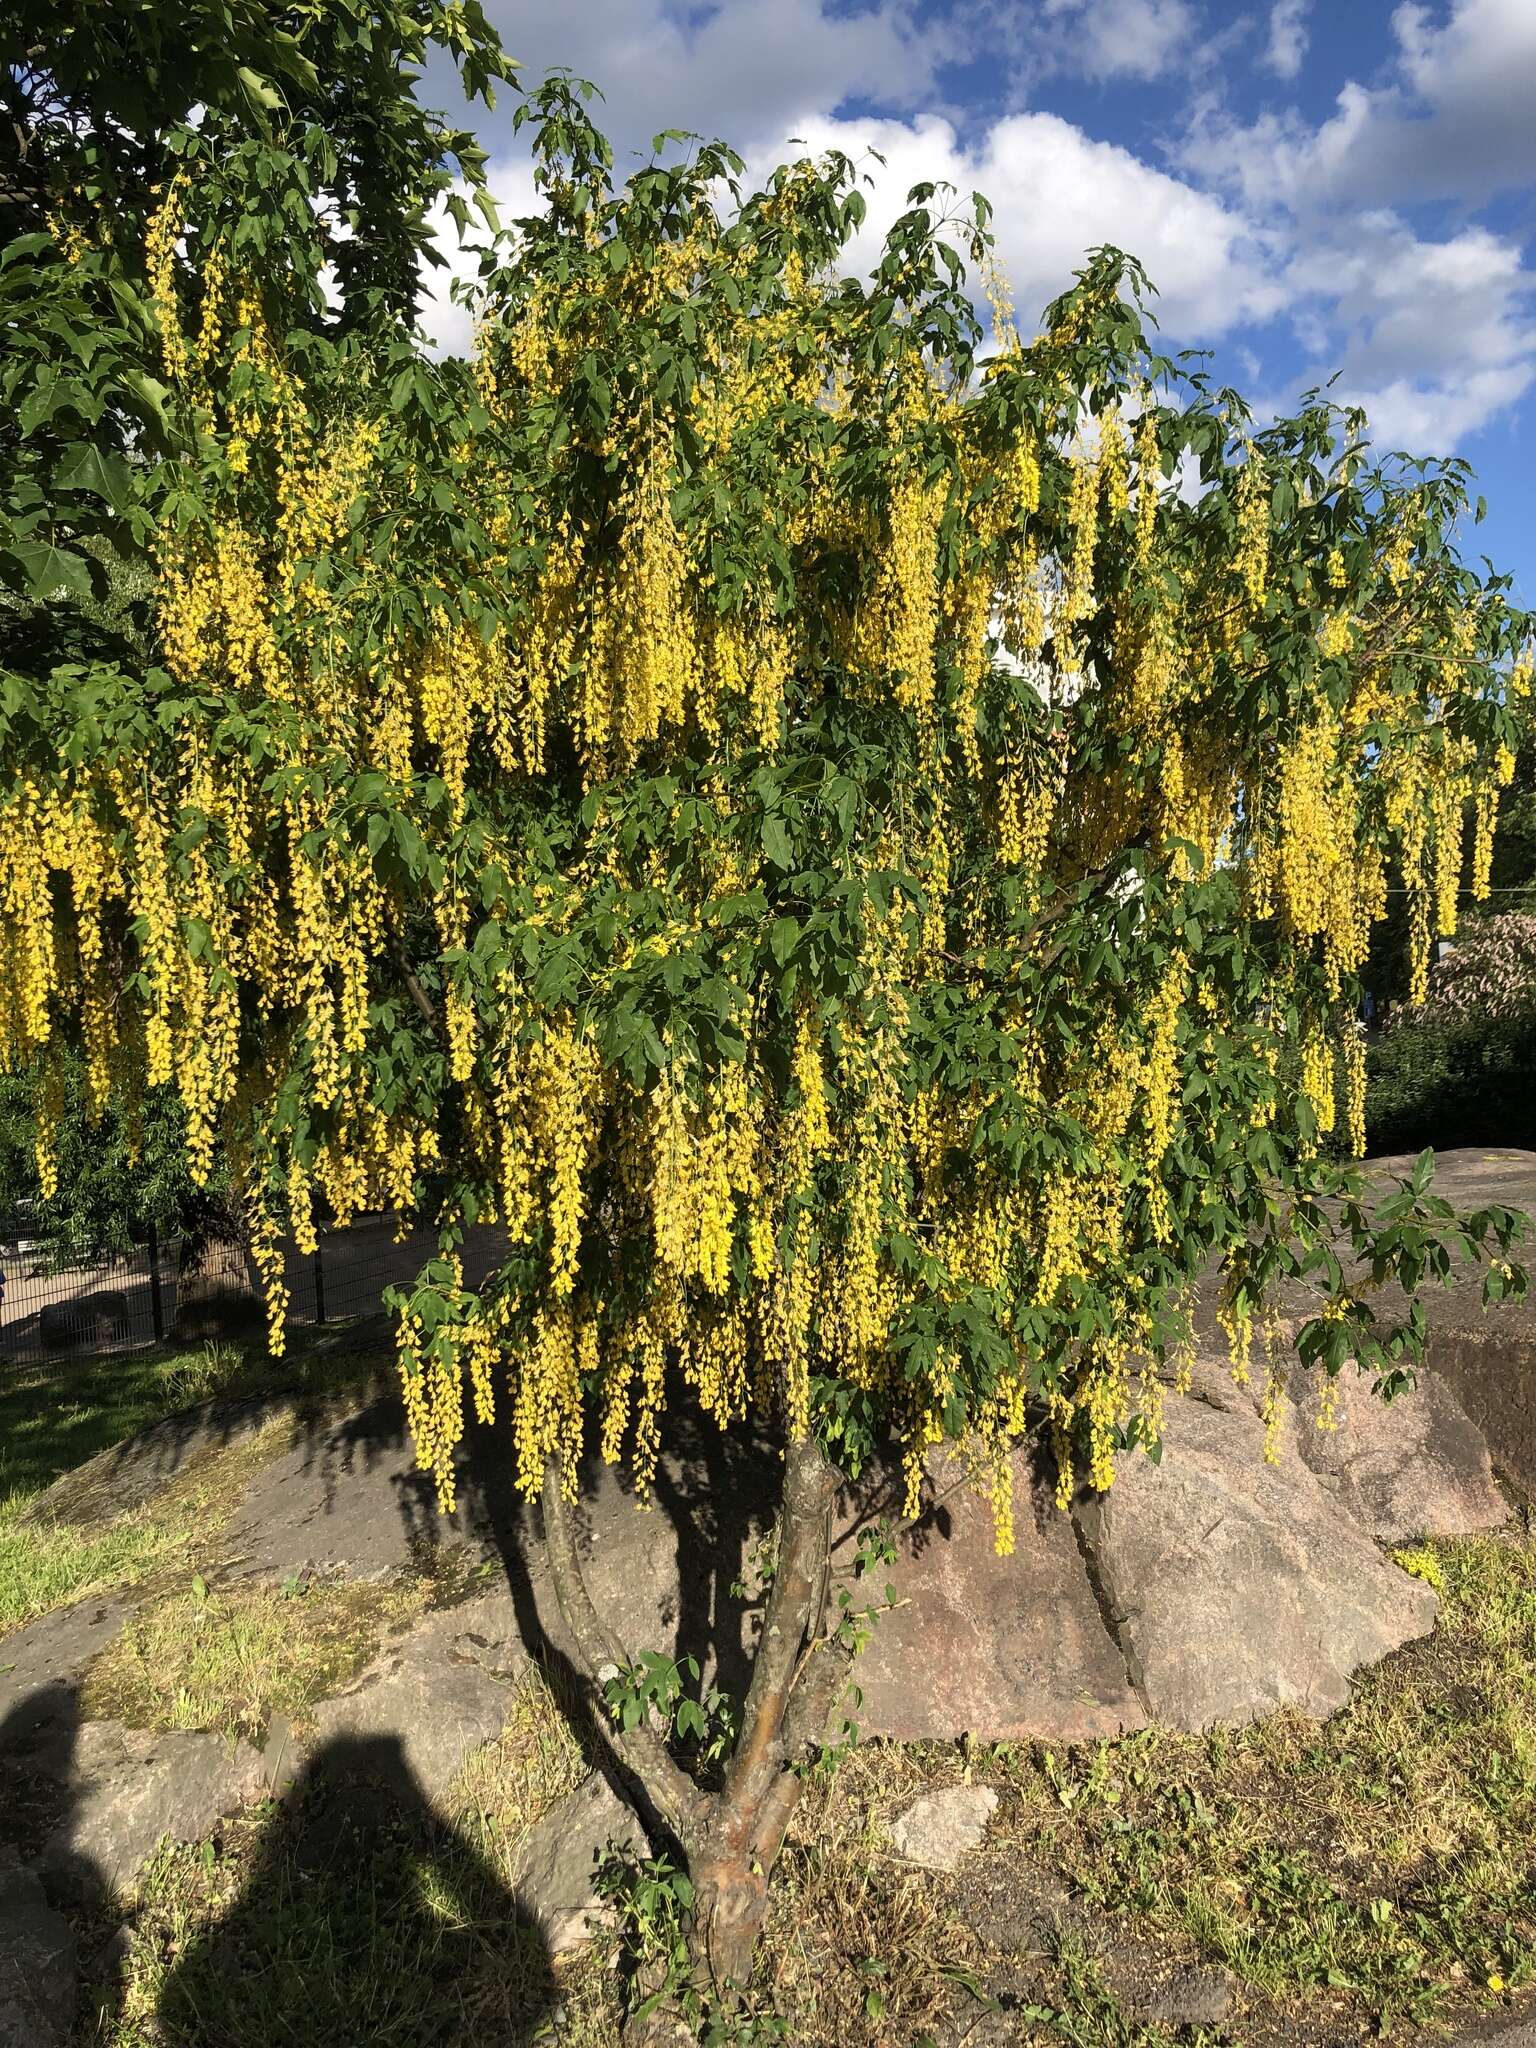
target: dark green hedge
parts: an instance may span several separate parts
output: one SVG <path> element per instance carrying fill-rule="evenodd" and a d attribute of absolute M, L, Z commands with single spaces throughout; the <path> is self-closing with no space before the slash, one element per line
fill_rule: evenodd
<path fill-rule="evenodd" d="M 1431 1145 L 1439 1149 L 1470 1145 L 1536 1147 L 1536 1015 L 1514 1022 L 1458 1028 L 1408 1024 L 1373 1040 L 1368 1048 L 1367 1133 L 1371 1153 L 1414 1152 Z"/>

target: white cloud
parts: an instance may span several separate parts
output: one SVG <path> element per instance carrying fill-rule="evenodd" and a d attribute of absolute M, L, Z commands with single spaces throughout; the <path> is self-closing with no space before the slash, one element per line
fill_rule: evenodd
<path fill-rule="evenodd" d="M 469 354 L 472 336 L 472 317 L 468 307 L 453 298 L 453 284 L 471 281 L 478 275 L 478 258 L 469 252 L 488 238 L 481 218 L 471 207 L 471 238 L 467 248 L 447 208 L 446 198 L 440 198 L 431 211 L 430 224 L 434 241 L 446 261 L 442 267 L 422 266 L 419 320 L 436 354 Z M 539 209 L 530 164 L 525 158 L 492 159 L 486 166 L 486 186 L 497 202 L 503 222 L 532 214 Z"/>
<path fill-rule="evenodd" d="M 1197 108 L 1178 159 L 1195 181 L 1237 194 L 1246 212 L 1293 251 L 1282 276 L 1293 330 L 1315 378 L 1341 370 L 1338 394 L 1366 404 L 1379 442 L 1448 452 L 1515 404 L 1536 378 L 1535 278 L 1517 242 L 1475 224 L 1435 237 L 1409 225 L 1403 210 L 1433 199 L 1474 203 L 1536 176 L 1536 0 L 1449 0 L 1434 18 L 1423 4 L 1398 5 L 1391 17 L 1392 58 L 1382 83 L 1344 82 L 1330 117 L 1314 127 L 1295 109 L 1240 119 L 1220 103 Z M 1273 41 L 1289 0 L 1278 0 L 1270 18 Z"/>
<path fill-rule="evenodd" d="M 993 203 L 998 252 L 1027 333 L 1094 246 L 1111 242 L 1141 260 L 1159 292 L 1151 307 L 1163 332 L 1174 339 L 1214 338 L 1242 321 L 1266 319 L 1285 302 L 1265 244 L 1242 214 L 1116 145 L 1096 140 L 1055 114 L 1034 113 L 1006 116 L 967 148 L 950 122 L 934 113 L 907 120 L 849 120 L 811 111 L 786 120 L 781 132 L 749 156 L 748 179 L 762 180 L 784 158 L 840 150 L 859 162 L 870 178 L 867 221 L 848 252 L 848 269 L 866 272 L 877 259 L 883 237 L 918 181 L 948 181 L 964 205 L 978 189 Z M 440 348 L 456 352 L 468 346 L 469 316 L 450 297 L 449 278 L 471 274 L 441 206 L 435 226 L 451 266 L 428 274 L 422 321 Z M 533 208 L 527 159 L 508 157 L 492 161 L 487 180 L 511 216 Z"/>
<path fill-rule="evenodd" d="M 903 0 L 829 11 L 834 0 L 730 0 L 689 8 L 673 0 L 591 0 L 583 9 L 520 9 L 492 0 L 526 80 L 562 63 L 596 78 L 611 94 L 594 115 L 615 134 L 620 179 L 663 126 L 718 133 L 744 149 L 754 179 L 786 156 L 837 148 L 867 164 L 871 215 L 849 262 L 866 269 L 913 182 L 942 179 L 992 200 L 998 249 L 1027 333 L 1094 244 L 1111 242 L 1141 259 L 1160 293 L 1151 306 L 1171 343 L 1197 344 L 1286 317 L 1295 346 L 1262 341 L 1263 376 L 1280 381 L 1299 347 L 1308 379 L 1343 370 L 1338 392 L 1370 404 L 1381 439 L 1448 450 L 1519 400 L 1536 376 L 1530 273 L 1515 242 L 1476 226 L 1431 239 L 1405 222 L 1401 208 L 1429 195 L 1474 199 L 1536 175 L 1536 0 L 1444 0 L 1395 8 L 1390 67 L 1368 83 L 1346 81 L 1331 116 L 1317 125 L 1293 109 L 1234 117 L 1217 101 L 1197 113 L 1168 169 L 1048 111 L 1017 111 L 965 131 L 941 109 L 946 65 L 987 55 L 1007 106 L 1022 86 L 1068 69 L 1095 80 L 1211 76 L 1212 50 L 1246 45 L 1248 59 L 1285 80 L 1297 76 L 1307 52 L 1312 0 L 1272 0 L 1203 41 L 1193 0 L 959 0 L 941 17 Z M 492 184 L 528 208 L 527 136 L 512 142 L 499 117 L 486 138 L 493 150 Z M 426 323 L 446 348 L 466 345 L 469 323 L 439 278 L 430 282 Z M 878 119 L 850 116 L 854 101 L 884 108 Z"/>
<path fill-rule="evenodd" d="M 912 0 L 886 0 L 857 12 L 829 13 L 820 0 L 721 0 L 711 7 L 684 11 L 663 0 L 584 0 L 572 6 L 510 4 L 510 0 L 492 0 L 486 11 L 531 83 L 558 66 L 593 79 L 608 97 L 593 108 L 596 120 L 615 140 L 621 172 L 628 152 L 647 149 L 651 136 L 665 128 L 691 128 L 746 149 L 784 131 L 786 122 L 808 106 L 831 114 L 852 94 L 893 107 L 911 108 L 930 90 L 940 66 L 957 54 L 954 30 L 922 22 Z"/>
<path fill-rule="evenodd" d="M 965 200 L 977 188 L 993 203 L 998 251 L 1027 333 L 1046 303 L 1066 287 L 1091 246 L 1111 242 L 1141 259 L 1160 294 L 1152 306 L 1162 328 L 1173 337 L 1216 336 L 1242 321 L 1266 318 L 1283 303 L 1283 293 L 1267 272 L 1265 251 L 1246 219 L 1209 195 L 1050 113 L 1009 115 L 991 127 L 973 150 L 962 145 L 949 121 L 930 113 L 911 122 L 839 120 L 807 116 L 792 127 L 814 153 L 835 147 L 858 159 L 872 148 L 887 160 L 868 167 L 875 179 L 867 224 L 852 253 L 851 267 L 868 267 L 912 184 L 924 179 L 949 181 Z M 782 153 L 775 148 L 754 159 L 752 169 L 763 170 Z"/>
<path fill-rule="evenodd" d="M 1182 153 L 1185 164 L 1220 185 L 1235 182 L 1250 204 L 1283 203 L 1302 213 L 1443 198 L 1479 201 L 1536 179 L 1536 0 L 1453 0 L 1444 23 L 1433 27 L 1424 5 L 1402 4 L 1391 16 L 1395 45 L 1392 76 L 1380 87 L 1347 80 L 1337 95 L 1334 114 L 1314 130 L 1294 112 L 1243 119 L 1204 110 L 1193 124 Z"/>
<path fill-rule="evenodd" d="M 1069 36 L 1055 56 L 1062 69 L 1075 69 L 1094 80 L 1122 76 L 1154 79 L 1169 70 L 1190 42 L 1198 24 L 1190 0 L 1045 0 L 1045 17 L 1062 22 Z"/>
<path fill-rule="evenodd" d="M 1351 221 L 1347 236 L 1324 236 L 1298 254 L 1286 275 L 1301 316 L 1316 323 L 1306 336 L 1323 367 L 1341 369 L 1339 392 L 1365 405 L 1378 443 L 1445 455 L 1517 400 L 1536 378 L 1536 277 L 1523 267 L 1519 247 L 1481 227 L 1470 227 L 1444 240 L 1421 239 L 1397 214 L 1379 211 Z"/>
<path fill-rule="evenodd" d="M 1308 17 L 1312 0 L 1274 0 L 1269 17 L 1268 41 L 1264 56 L 1266 66 L 1282 78 L 1293 79 L 1299 74 L 1309 41 Z"/>
<path fill-rule="evenodd" d="M 1434 454 L 1443 456 L 1460 452 L 1468 438 L 1515 404 L 1530 386 L 1535 373 L 1528 363 L 1478 372 L 1451 382 L 1425 383 L 1404 378 L 1377 386 L 1351 389 L 1348 395 L 1366 411 L 1375 448 L 1379 451 L 1403 449 L 1415 455 Z"/>

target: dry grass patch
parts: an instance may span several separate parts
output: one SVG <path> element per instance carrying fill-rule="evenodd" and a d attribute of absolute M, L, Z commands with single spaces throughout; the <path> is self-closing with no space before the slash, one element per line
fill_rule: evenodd
<path fill-rule="evenodd" d="M 876 1744 L 854 1750 L 832 1775 L 810 1781 L 796 1812 L 775 1877 L 757 1978 L 763 2000 L 787 2025 L 786 2039 L 807 2048 L 886 2048 L 943 2032 L 946 2015 L 963 2005 L 979 2013 L 981 1948 L 954 1910 L 943 1882 L 900 1861 L 890 1845 L 888 1824 L 907 1802 L 925 1791 L 966 1777 L 966 1758 L 957 1748 Z"/>
<path fill-rule="evenodd" d="M 1337 2010 L 1353 2033 L 1437 2020 L 1536 1978 L 1536 1550 L 1529 1543 L 1494 1538 L 1429 1544 L 1445 1602 L 1434 1637 L 1409 1647 L 1360 1680 L 1352 1706 L 1323 1725 L 1287 1711 L 1244 1731 L 1187 1738 L 1154 1731 L 1067 1754 L 1001 1749 L 996 1760 L 1013 1793 L 1001 1825 L 1020 1851 L 1059 1870 L 1087 1904 L 1136 1921 L 1227 1966 L 1266 2000 L 1314 1999 Z"/>
<path fill-rule="evenodd" d="M 450 1809 L 460 1830 L 508 1886 L 515 1885 L 523 1840 L 538 1820 L 585 1779 L 592 1765 L 543 1672 L 527 1671 L 510 1692 L 502 1736 L 473 1753 L 455 1781 Z"/>
<path fill-rule="evenodd" d="M 187 1589 L 142 1606 L 92 1664 L 82 1684 L 81 1707 L 84 1718 L 120 1720 L 130 1726 L 214 1730 L 259 1738 L 274 1711 L 301 1718 L 310 1707 L 347 1683 L 370 1660 L 385 1633 L 411 1622 L 427 1604 L 428 1588 L 418 1581 L 366 1585 L 330 1578 L 211 1591 L 199 1577 Z"/>

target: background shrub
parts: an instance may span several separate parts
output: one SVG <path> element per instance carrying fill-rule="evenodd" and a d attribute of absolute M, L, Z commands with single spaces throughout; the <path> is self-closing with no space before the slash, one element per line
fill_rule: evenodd
<path fill-rule="evenodd" d="M 1396 1007 L 1368 1054 L 1367 1129 L 1373 1151 L 1392 1152 L 1470 1145 L 1536 1147 L 1536 915 L 1511 912 L 1474 922 L 1432 970 L 1427 1001 L 1416 1011 Z"/>

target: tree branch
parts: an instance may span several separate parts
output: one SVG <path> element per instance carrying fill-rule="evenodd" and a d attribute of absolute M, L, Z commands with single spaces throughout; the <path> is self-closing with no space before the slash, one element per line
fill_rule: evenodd
<path fill-rule="evenodd" d="M 703 1825 L 708 1801 L 669 1754 L 657 1731 L 644 1724 L 628 1731 L 612 1727 L 597 1675 L 606 1664 L 623 1669 L 631 1661 L 623 1645 L 601 1619 L 586 1584 L 563 1490 L 563 1475 L 557 1460 L 546 1464 L 542 1493 L 545 1544 L 559 1610 L 575 1643 L 596 1720 L 604 1730 L 620 1762 L 680 1844 L 687 1850 Z"/>
<path fill-rule="evenodd" d="M 763 1633 L 755 1656 L 751 1683 L 743 1709 L 741 1732 L 727 1772 L 722 1798 L 726 1827 L 753 1828 L 757 1810 L 779 1770 L 782 1752 L 780 1739 L 803 1643 L 818 1625 L 826 1594 L 832 1506 L 838 1474 L 812 1436 L 808 1435 L 787 1449 L 778 1561 L 765 1610 Z"/>
<path fill-rule="evenodd" d="M 435 1035 L 440 1035 L 440 1020 L 437 1012 L 408 961 L 401 938 L 391 925 L 386 925 L 385 932 L 387 947 L 404 980 L 408 991 L 416 1008 Z"/>
<path fill-rule="evenodd" d="M 751 1857 L 765 1870 L 771 1870 L 781 1850 L 783 1839 L 803 1786 L 799 1766 L 830 1737 L 830 1725 L 841 1704 L 851 1677 L 855 1653 L 834 1633 L 821 1638 L 810 1647 L 804 1668 L 798 1673 L 780 1731 L 778 1774 L 766 1791 L 754 1820 L 750 1841 Z M 823 1609 L 813 1617 L 813 1626 L 821 1627 Z"/>

